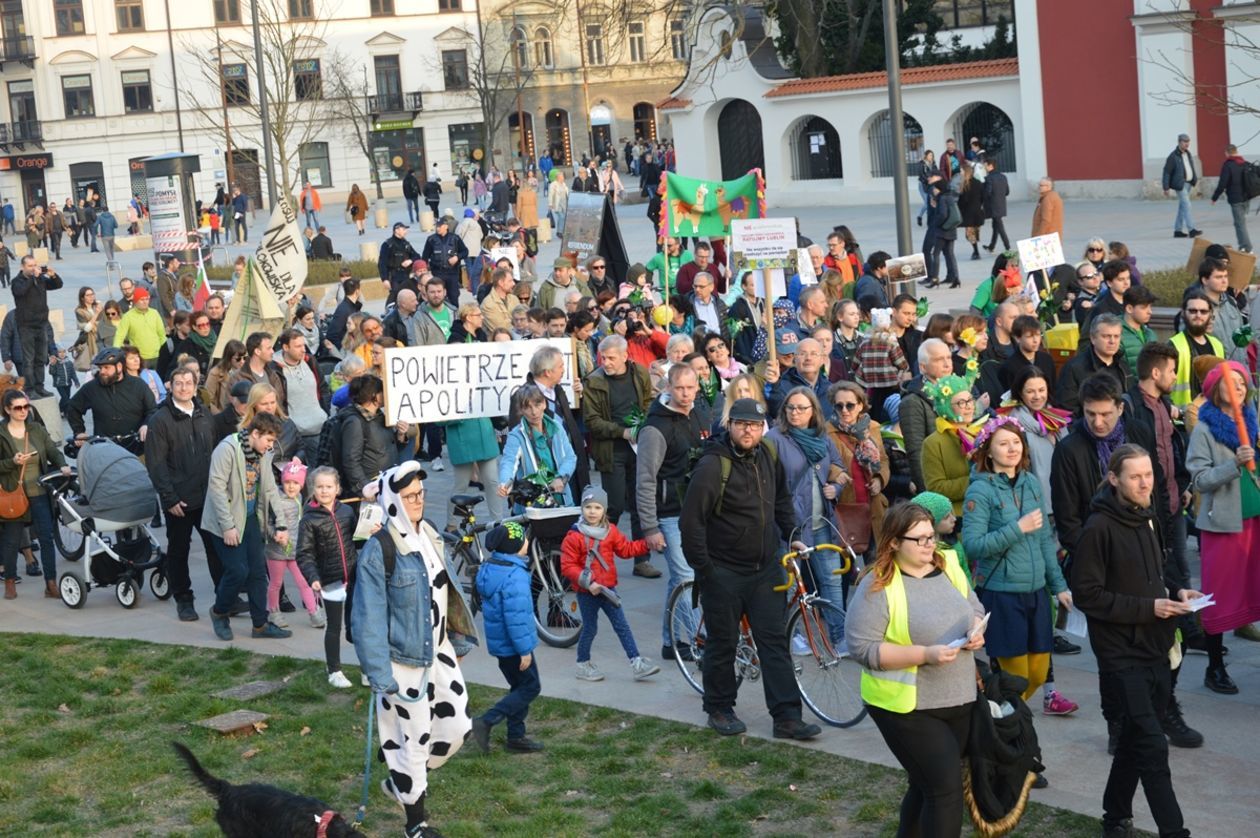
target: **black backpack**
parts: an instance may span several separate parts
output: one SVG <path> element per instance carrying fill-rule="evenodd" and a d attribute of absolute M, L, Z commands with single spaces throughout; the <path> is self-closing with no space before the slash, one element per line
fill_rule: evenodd
<path fill-rule="evenodd" d="M 1248 161 L 1243 164 L 1241 168 L 1241 179 L 1244 196 L 1247 200 L 1251 200 L 1260 197 L 1260 163 Z"/>
<path fill-rule="evenodd" d="M 330 416 L 321 428 L 316 450 L 312 459 L 307 465 L 312 469 L 322 466 L 335 466 L 334 461 L 336 457 L 340 442 L 340 434 L 342 426 L 347 417 L 353 413 L 353 406 L 348 405 Z"/>

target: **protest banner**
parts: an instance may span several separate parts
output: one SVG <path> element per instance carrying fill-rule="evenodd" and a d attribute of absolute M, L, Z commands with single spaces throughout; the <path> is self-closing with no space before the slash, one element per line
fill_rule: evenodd
<path fill-rule="evenodd" d="M 254 269 L 263 292 L 269 295 L 276 304 L 283 309 L 291 298 L 301 291 L 307 276 L 307 263 L 304 246 L 296 220 L 296 213 L 288 197 L 283 195 L 278 198 L 253 259 Z"/>
<path fill-rule="evenodd" d="M 577 403 L 572 389 L 575 362 L 573 341 L 570 337 L 527 340 L 392 348 L 385 350 L 384 398 L 387 424 L 392 426 L 401 421 L 412 424 L 509 415 L 511 394 L 526 380 L 531 358 L 543 346 L 554 346 L 565 356 L 566 372 L 561 384 L 572 405 Z"/>
<path fill-rule="evenodd" d="M 604 194 L 571 192 L 567 200 L 567 209 L 559 256 L 573 258 L 576 266 L 597 255 L 604 257 L 607 262 L 606 276 L 619 283 L 624 280 L 630 263 L 617 220 L 617 216 L 611 196 Z"/>
<path fill-rule="evenodd" d="M 1017 241 L 1020 268 L 1025 274 L 1054 267 L 1065 263 L 1061 242 L 1058 233 L 1050 233 L 1045 235 Z"/>
<path fill-rule="evenodd" d="M 890 259 L 886 265 L 888 272 L 888 284 L 895 285 L 928 279 L 928 272 L 923 252 Z"/>
<path fill-rule="evenodd" d="M 732 234 L 732 222 L 736 219 L 763 218 L 766 214 L 764 181 L 760 169 L 754 169 L 742 177 L 728 181 L 708 181 L 665 172 L 658 190 L 662 203 L 658 233 L 661 237 L 672 236 L 728 236 Z"/>
<path fill-rule="evenodd" d="M 797 273 L 797 235 L 795 218 L 773 218 L 734 219 L 731 223 L 731 236 L 729 248 L 732 272 L 737 274 L 747 269 L 783 268 L 788 275 Z"/>

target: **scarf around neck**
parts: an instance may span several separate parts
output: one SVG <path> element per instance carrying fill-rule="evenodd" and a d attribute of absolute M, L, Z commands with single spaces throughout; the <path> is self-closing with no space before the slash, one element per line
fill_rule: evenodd
<path fill-rule="evenodd" d="M 974 449 L 976 437 L 987 421 L 987 416 L 975 420 L 971 423 L 955 422 L 940 416 L 935 419 L 937 432 L 954 436 L 958 438 L 964 455 L 968 455 Z"/>
<path fill-rule="evenodd" d="M 854 439 L 853 455 L 859 465 L 869 473 L 873 474 L 879 470 L 880 460 L 878 449 L 869 441 L 868 436 L 871 420 L 868 414 L 862 414 L 856 423 L 850 424 L 845 423 L 838 418 L 834 420 L 834 425 L 841 434 L 849 436 Z"/>
<path fill-rule="evenodd" d="M 1199 421 L 1207 426 L 1213 438 L 1219 443 L 1230 449 L 1237 449 L 1241 444 L 1237 425 L 1232 415 L 1226 413 L 1210 401 L 1203 403 L 1199 410 Z M 1250 444 L 1255 446 L 1257 442 L 1258 423 L 1256 410 L 1251 404 L 1243 405 L 1243 417 Z"/>
<path fill-rule="evenodd" d="M 820 431 L 812 428 L 802 428 L 788 427 L 788 434 L 802 450 L 810 464 L 815 464 L 821 461 L 827 454 L 827 441 Z"/>
<path fill-rule="evenodd" d="M 1125 442 L 1125 421 L 1123 416 L 1109 435 L 1103 438 L 1095 438 L 1095 446 L 1103 475 L 1107 473 L 1111 456 L 1117 448 Z"/>
<path fill-rule="evenodd" d="M 196 331 L 190 332 L 187 339 L 210 355 L 212 356 L 218 339 L 217 335 L 212 328 L 206 335 L 202 335 Z"/>

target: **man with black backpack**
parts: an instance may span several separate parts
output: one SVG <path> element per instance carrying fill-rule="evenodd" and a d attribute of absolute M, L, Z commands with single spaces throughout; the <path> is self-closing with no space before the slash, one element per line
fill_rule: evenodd
<path fill-rule="evenodd" d="M 759 657 L 767 706 L 774 721 L 773 734 L 776 738 L 812 739 L 822 732 L 818 726 L 802 722 L 802 702 L 795 678 L 785 630 L 786 598 L 774 589 L 785 577 L 778 561 L 780 543 L 791 542 L 796 520 L 784 470 L 772 445 L 763 441 L 767 414 L 764 405 L 753 399 L 739 399 L 730 407 L 729 431 L 709 442 L 693 470 L 683 502 L 679 523 L 684 556 L 695 574 L 707 630 L 707 642 L 703 663 L 704 708 L 710 726 L 724 736 L 745 733 L 746 725 L 733 714 L 738 686 L 734 666 L 741 619 L 746 614 Z M 794 541 L 793 549 L 804 547 Z"/>
<path fill-rule="evenodd" d="M 1211 200 L 1214 206 L 1221 195 L 1225 194 L 1231 209 L 1239 251 L 1251 253 L 1253 249 L 1246 224 L 1246 217 L 1252 199 L 1260 195 L 1260 171 L 1256 164 L 1250 163 L 1238 154 L 1237 147 L 1232 144 L 1226 147 L 1227 157 L 1222 166 L 1217 185 Z"/>

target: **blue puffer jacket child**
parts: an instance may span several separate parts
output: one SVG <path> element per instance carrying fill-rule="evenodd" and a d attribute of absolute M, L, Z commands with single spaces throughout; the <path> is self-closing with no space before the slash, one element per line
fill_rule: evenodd
<path fill-rule="evenodd" d="M 968 557 L 976 563 L 975 588 L 1028 594 L 1048 587 L 1053 595 L 1068 589 L 1057 559 L 1057 543 L 1049 521 L 1050 511 L 1038 478 L 1028 470 L 1019 472 L 1013 484 L 1005 475 L 987 472 L 973 472 L 965 497 L 962 524 L 962 543 Z M 1020 530 L 1018 522 L 1021 517 L 1037 509 L 1042 511 L 1044 519 L 1041 529 L 1027 535 Z"/>
<path fill-rule="evenodd" d="M 530 575 L 527 556 L 494 552 L 489 560 L 482 564 L 476 576 L 476 585 L 482 599 L 484 616 L 484 626 L 487 652 L 496 657 L 524 656 L 532 653 L 538 641 L 532 603 Z"/>

